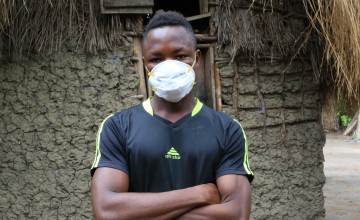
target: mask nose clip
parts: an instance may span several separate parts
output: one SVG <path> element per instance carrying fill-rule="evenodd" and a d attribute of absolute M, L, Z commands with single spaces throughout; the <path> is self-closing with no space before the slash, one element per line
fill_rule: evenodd
<path fill-rule="evenodd" d="M 187 69 L 187 73 L 190 73 L 194 66 L 195 66 L 197 58 L 196 60 L 196 55 L 195 53 L 195 57 L 193 62 L 191 66 Z M 148 70 L 147 66 L 145 65 L 144 64 L 145 70 L 149 73 L 147 74 L 151 77 L 154 77 L 155 75 L 155 74 Z M 164 62 L 167 61 L 166 59 Z M 171 60 L 170 58 L 169 60 Z"/>

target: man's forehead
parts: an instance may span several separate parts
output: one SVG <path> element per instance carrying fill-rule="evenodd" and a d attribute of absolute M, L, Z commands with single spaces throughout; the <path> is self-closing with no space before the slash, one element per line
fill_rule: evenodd
<path fill-rule="evenodd" d="M 153 37 L 151 38 L 163 35 L 172 35 L 176 36 L 181 35 L 188 35 L 188 34 L 185 28 L 182 26 L 176 25 L 178 26 L 164 26 L 155 28 L 149 31 L 146 38 Z"/>
<path fill-rule="evenodd" d="M 153 29 L 148 32 L 146 38 L 144 42 L 144 44 L 157 42 L 170 41 L 168 40 L 180 41 L 186 43 L 191 43 L 192 45 L 192 40 L 189 33 L 188 32 L 185 28 L 185 27 L 179 25 L 177 26 L 164 26 L 156 28 Z"/>

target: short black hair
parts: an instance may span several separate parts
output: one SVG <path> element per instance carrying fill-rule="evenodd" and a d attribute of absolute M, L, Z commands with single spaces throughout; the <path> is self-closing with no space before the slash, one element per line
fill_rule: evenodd
<path fill-rule="evenodd" d="M 149 22 L 146 26 L 143 35 L 143 41 L 145 40 L 149 32 L 154 29 L 169 26 L 180 26 L 184 27 L 189 36 L 191 41 L 193 42 L 194 48 L 195 50 L 197 44 L 195 35 L 193 29 L 191 25 L 181 13 L 173 11 L 169 11 L 163 12 L 165 11 L 158 11 L 154 16 Z"/>

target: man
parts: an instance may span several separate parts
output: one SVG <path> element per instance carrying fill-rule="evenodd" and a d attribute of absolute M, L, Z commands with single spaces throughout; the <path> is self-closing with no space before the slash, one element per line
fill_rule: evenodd
<path fill-rule="evenodd" d="M 98 131 L 96 157 L 91 171 L 93 175 L 91 191 L 93 210 L 96 219 L 249 219 L 250 212 L 251 190 L 250 184 L 253 176 L 248 164 L 247 144 L 245 134 L 238 122 L 207 107 L 194 97 L 192 90 L 195 78 L 195 69 L 199 66 L 200 52 L 196 48 L 196 40 L 191 26 L 181 14 L 173 12 L 157 13 L 146 27 L 143 38 L 143 47 L 144 63 L 149 75 L 149 81 L 155 93 L 153 97 L 141 104 L 110 116 L 104 120 Z"/>

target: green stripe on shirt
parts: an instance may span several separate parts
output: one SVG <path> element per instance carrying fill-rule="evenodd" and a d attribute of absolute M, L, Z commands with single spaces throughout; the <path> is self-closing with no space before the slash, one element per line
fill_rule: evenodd
<path fill-rule="evenodd" d="M 91 168 L 92 169 L 96 167 L 97 167 L 101 157 L 100 142 L 100 136 L 103 129 L 103 126 L 106 120 L 112 116 L 114 115 L 112 114 L 110 115 L 106 118 L 104 119 L 99 128 L 97 133 L 96 142 L 96 147 L 95 158 L 93 164 Z"/>
<path fill-rule="evenodd" d="M 250 168 L 248 158 L 248 145 L 247 138 L 245 132 L 240 123 L 240 122 L 235 119 L 233 120 L 236 121 L 238 123 L 242 130 L 245 141 L 245 153 L 244 158 L 243 165 L 247 173 L 253 175 L 253 173 Z"/>

